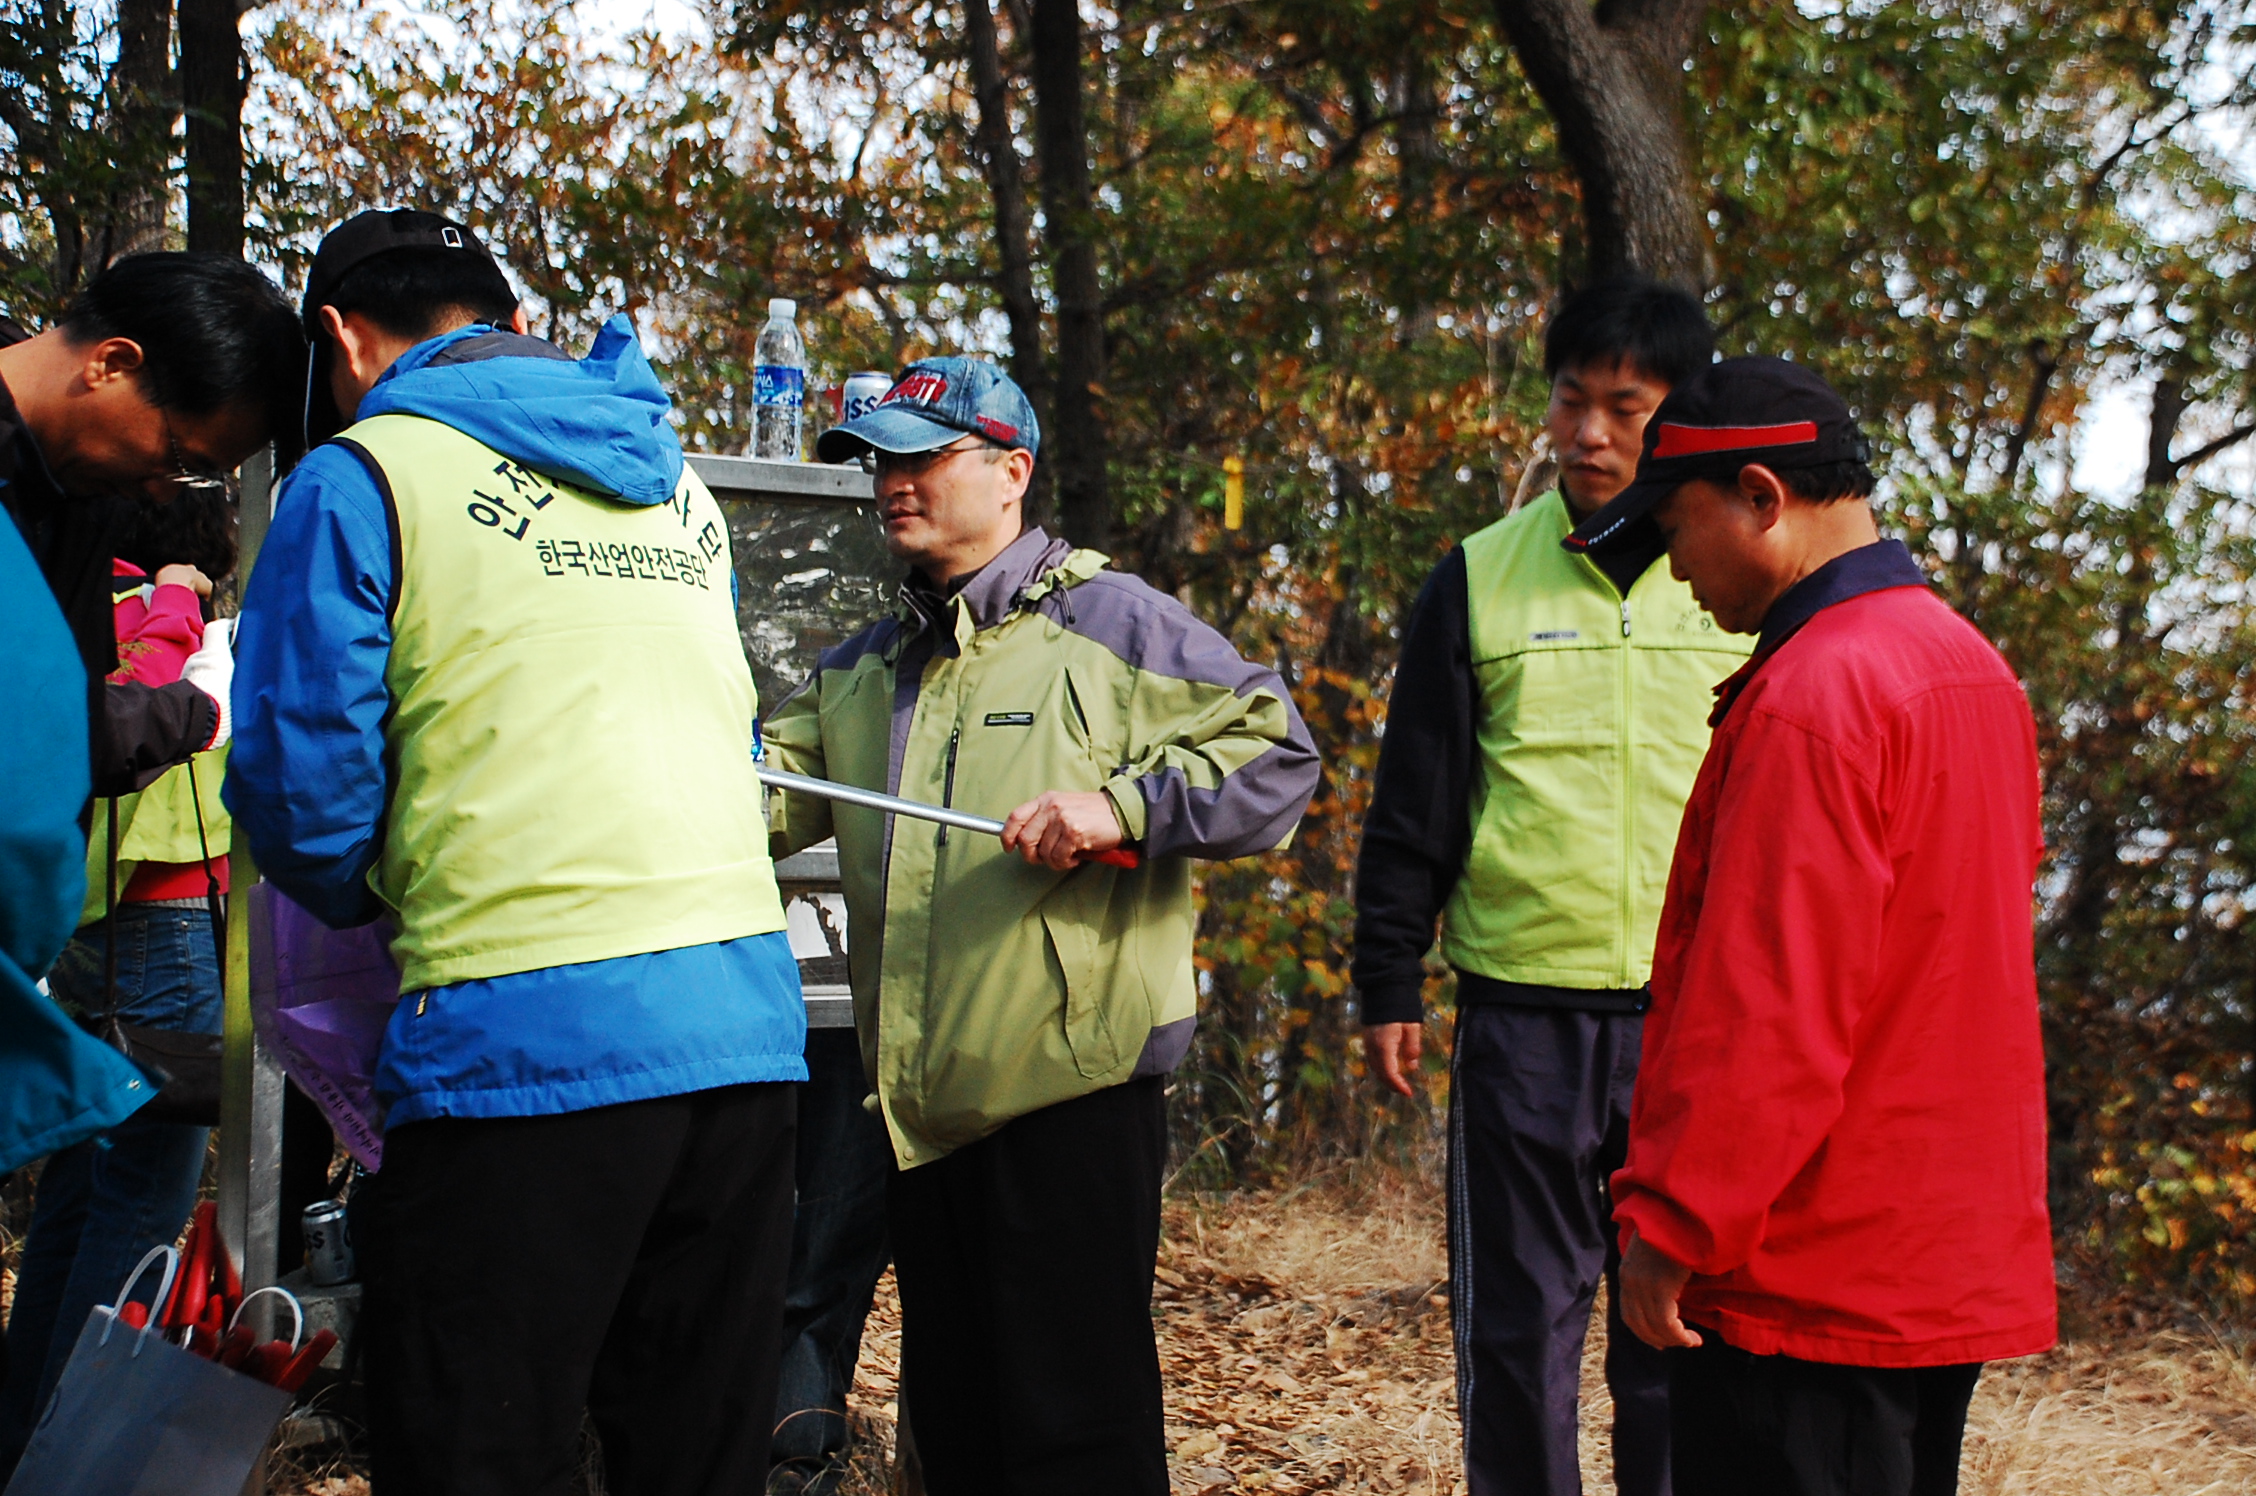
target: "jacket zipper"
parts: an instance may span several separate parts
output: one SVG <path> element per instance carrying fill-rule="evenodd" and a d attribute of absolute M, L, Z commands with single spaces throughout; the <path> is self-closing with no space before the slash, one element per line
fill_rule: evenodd
<path fill-rule="evenodd" d="M 1086 713 L 1080 701 L 1071 675 L 1068 671 L 1063 678 L 1068 705 L 1076 724 L 1082 732 L 1085 744 L 1094 758 L 1095 746 Z"/>
<path fill-rule="evenodd" d="M 960 733 L 960 725 L 952 729 L 945 761 L 942 806 L 952 808 L 952 795 Z M 938 827 L 935 844 L 937 848 L 947 845 L 948 826 L 943 824 Z"/>
<path fill-rule="evenodd" d="M 1634 835 L 1636 800 L 1632 749 L 1634 697 L 1632 686 L 1631 614 L 1629 599 L 1625 591 L 1620 604 L 1622 640 L 1619 723 L 1618 727 L 1622 793 L 1621 805 L 1619 962 L 1616 986 L 1625 986 L 1629 975 L 1636 875 Z"/>

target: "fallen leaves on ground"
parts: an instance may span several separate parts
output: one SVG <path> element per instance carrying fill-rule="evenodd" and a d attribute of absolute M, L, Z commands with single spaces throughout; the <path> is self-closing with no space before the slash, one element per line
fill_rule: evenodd
<path fill-rule="evenodd" d="M 1440 1191 L 1415 1180 L 1384 1176 L 1272 1192 L 1170 1201 L 1154 1292 L 1174 1496 L 1215 1496 L 1356 1491 L 1455 1496 L 1463 1490 L 1446 1296 Z M 2043 1356 L 1989 1367 L 1970 1409 L 1961 1490 L 1968 1496 L 2221 1496 L 2256 1491 L 2256 1361 L 2215 1336 L 2155 1331 L 2111 1345 L 2082 1340 Z M 857 1381 L 858 1429 L 868 1435 L 843 1496 L 884 1496 L 899 1325 L 888 1279 Z M 1609 1402 L 1601 1377 L 1605 1326 L 1595 1315 L 1583 1365 L 1582 1460 L 1585 1491 L 1610 1496 Z"/>
<path fill-rule="evenodd" d="M 1154 1293 L 1174 1496 L 1282 1496 L 1345 1491 L 1455 1496 L 1462 1491 L 1439 1189 L 1395 1174 L 1269 1192 L 1169 1201 Z M 2256 1360 L 2218 1335 L 2166 1330 L 2073 1342 L 2047 1355 L 1990 1367 L 1970 1409 L 1961 1489 L 1968 1496 L 2216 1496 L 2256 1491 Z M 888 1273 L 866 1328 L 851 1404 L 856 1446 L 840 1496 L 889 1496 L 900 1343 L 899 1305 Z M 1604 1325 L 1596 1317 L 1583 1363 L 1582 1462 L 1586 1492 L 1612 1494 L 1607 1434 L 1612 1411 L 1601 1378 Z M 338 1473 L 295 1490 L 305 1496 L 366 1496 L 359 1476 Z"/>

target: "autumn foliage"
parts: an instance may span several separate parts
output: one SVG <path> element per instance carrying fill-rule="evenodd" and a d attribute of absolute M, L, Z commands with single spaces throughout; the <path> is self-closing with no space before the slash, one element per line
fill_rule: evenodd
<path fill-rule="evenodd" d="M 1709 10 L 1685 83 L 1724 345 L 1809 360 L 1847 392 L 1885 459 L 1885 515 L 2026 681 L 2042 739 L 2049 857 L 2034 902 L 2052 1095 L 2053 1201 L 2062 1249 L 2098 1269 L 2243 1310 L 2256 1301 L 2256 986 L 2251 579 L 2251 188 L 2237 132 L 2250 98 L 2250 7 L 2241 0 L 1730 2 Z M 1310 818 L 1285 850 L 1207 873 L 1198 951 L 1206 1019 L 1174 1100 L 1182 1164 L 1194 1179 L 1249 1180 L 1345 1153 L 1428 1150 L 1448 1080 L 1445 1016 L 1416 1107 L 1382 1101 L 1363 1071 L 1348 979 L 1356 851 L 1401 619 L 1434 561 L 1505 507 L 1526 473 L 1546 394 L 1538 341 L 1545 306 L 1587 256 L 1573 176 L 1487 5 L 1465 0 L 1084 5 L 1086 113 L 1107 358 L 1099 397 L 1118 556 L 1289 677 L 1329 766 Z M 748 429 L 750 345 L 769 294 L 800 299 L 821 383 L 930 352 L 980 347 L 1042 372 L 1055 344 L 1013 349 L 961 6 L 749 0 L 678 32 L 602 27 L 596 6 L 312 2 L 254 14 L 250 178 L 254 256 L 295 278 L 322 225 L 354 206 L 409 201 L 464 214 L 495 239 L 545 333 L 574 344 L 614 310 L 633 314 L 660 358 L 692 445 L 738 450 Z M 67 292 L 92 229 L 59 243 L 47 202 L 115 190 L 120 149 L 105 153 L 101 10 L 42 0 L 36 18 L 1 22 L 0 309 L 36 321 Z M 995 0 L 1012 172 L 1039 186 L 1025 4 Z M 1245 527 L 1221 527 L 1225 459 L 1246 473 Z M 1055 284 L 1035 237 L 1032 274 L 1050 328 Z M 1437 966 L 1429 993 L 1446 1016 L 1450 979 Z"/>

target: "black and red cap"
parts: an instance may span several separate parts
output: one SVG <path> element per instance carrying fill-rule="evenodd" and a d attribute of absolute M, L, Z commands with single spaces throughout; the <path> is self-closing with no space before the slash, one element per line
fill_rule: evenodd
<path fill-rule="evenodd" d="M 1781 471 L 1869 459 L 1869 449 L 1845 403 L 1821 377 L 1807 367 L 1771 356 L 1757 355 L 1725 360 L 1708 366 L 1673 388 L 1646 424 L 1641 455 L 1632 483 L 1561 542 L 1575 552 L 1611 550 L 1633 542 L 1650 526 L 1650 512 L 1681 483 L 1698 477 L 1730 482 L 1749 463 Z"/>

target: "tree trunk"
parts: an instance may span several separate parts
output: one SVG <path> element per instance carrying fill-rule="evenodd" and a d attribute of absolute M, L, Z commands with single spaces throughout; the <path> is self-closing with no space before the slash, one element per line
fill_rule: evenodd
<path fill-rule="evenodd" d="M 85 208 L 101 194 L 75 178 L 64 164 L 71 157 L 72 113 L 65 99 L 67 59 L 75 43 L 76 15 L 66 0 L 38 0 L 35 6 L 22 6 L 0 21 L 0 33 L 23 80 L 19 86 L 0 89 L 0 120 L 11 133 L 18 165 L 48 216 L 52 237 L 47 301 L 57 311 L 78 286 L 89 251 Z"/>
<path fill-rule="evenodd" d="M 1432 211 L 1433 184 L 1438 153 L 1436 136 L 1439 108 L 1431 72 L 1422 51 L 1415 46 L 1406 49 L 1394 85 L 1396 110 L 1399 120 L 1396 130 L 1399 211 L 1405 236 L 1413 246 L 1422 238 Z M 1429 337 L 1437 328 L 1437 312 L 1424 298 L 1413 294 L 1412 300 L 1401 308 L 1400 346 L 1411 347 Z"/>
<path fill-rule="evenodd" d="M 2174 486 L 2179 466 L 2171 459 L 2171 449 L 2190 403 L 2186 379 L 2182 373 L 2173 370 L 2157 378 L 2152 396 L 2146 456 L 2142 478 L 2142 491 L 2149 496 L 2166 491 Z"/>
<path fill-rule="evenodd" d="M 239 257 L 243 252 L 245 212 L 241 118 L 246 91 L 245 62 L 240 39 L 238 0 L 179 0 L 181 96 L 186 116 L 187 248 Z"/>
<path fill-rule="evenodd" d="M 998 295 L 1011 333 L 1010 373 L 1039 412 L 1049 407 L 1049 383 L 1042 339 L 1041 313 L 1034 286 L 1030 226 L 1024 181 L 1011 127 L 1009 98 L 990 0 L 965 0 L 967 46 L 978 112 L 976 140 L 992 201 L 999 268 Z M 1024 509 L 1030 520 L 1047 521 L 1050 512 L 1051 463 L 1039 463 Z"/>
<path fill-rule="evenodd" d="M 172 0 L 120 0 L 118 11 L 119 55 L 111 76 L 111 130 L 116 143 L 117 185 L 111 197 L 111 213 L 98 261 L 87 269 L 96 270 L 122 256 L 165 248 L 169 216 L 170 137 L 176 110 L 171 55 Z"/>
<path fill-rule="evenodd" d="M 1635 271 L 1700 293 L 1713 279 L 1712 253 L 1694 184 L 1695 157 L 1688 128 L 1683 67 L 1698 36 L 1706 0 L 1514 0 L 1494 0 L 1496 12 L 1526 75 L 1551 115 L 1563 150 L 1580 184 L 1586 233 L 1585 264 L 1592 278 Z"/>
<path fill-rule="evenodd" d="M 1057 303 L 1057 355 L 1050 451 L 1054 454 L 1061 531 L 1076 544 L 1101 548 L 1109 544 L 1112 522 L 1106 467 L 1106 442 L 1101 409 L 1105 354 L 1082 82 L 1082 32 L 1077 0 L 1033 0 L 1031 37 L 1041 195 Z"/>

